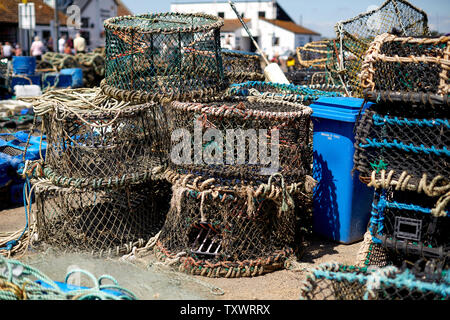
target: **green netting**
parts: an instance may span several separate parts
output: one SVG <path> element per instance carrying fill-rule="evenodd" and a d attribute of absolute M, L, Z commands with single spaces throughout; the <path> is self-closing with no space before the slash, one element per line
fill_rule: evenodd
<path fill-rule="evenodd" d="M 102 86 L 103 90 L 110 95 L 124 100 L 147 101 L 160 101 L 164 98 L 172 98 L 180 100 L 206 98 L 221 90 L 224 84 L 224 75 L 222 63 L 220 41 L 220 28 L 224 23 L 219 17 L 203 14 L 159 13 L 134 16 L 125 16 L 112 18 L 105 21 L 106 38 L 105 63 L 106 74 Z"/>
<path fill-rule="evenodd" d="M 405 36 L 423 36 L 429 34 L 427 14 L 423 11 L 415 7 L 405 0 L 387 0 L 378 8 L 361 14 L 351 19 L 339 22 L 335 25 L 335 29 L 337 36 L 337 41 L 340 45 L 339 50 L 339 66 L 338 71 L 344 70 L 347 77 L 346 84 L 359 88 L 354 94 L 356 96 L 362 96 L 360 85 L 359 73 L 360 73 L 364 56 L 370 44 L 376 36 L 387 32 Z"/>

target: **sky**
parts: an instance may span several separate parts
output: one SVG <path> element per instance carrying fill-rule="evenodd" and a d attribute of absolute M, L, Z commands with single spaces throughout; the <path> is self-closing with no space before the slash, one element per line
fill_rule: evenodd
<path fill-rule="evenodd" d="M 279 5 L 286 11 L 295 22 L 302 25 L 307 28 L 320 33 L 324 37 L 335 37 L 334 26 L 338 21 L 350 19 L 365 11 L 369 8 L 375 6 L 379 6 L 385 2 L 385 0 L 278 0 Z M 427 13 L 430 30 L 435 30 L 442 33 L 450 33 L 450 0 L 410 0 L 409 2 L 414 6 L 421 9 Z M 170 3 L 195 2 L 193 0 L 121 0 L 134 14 L 139 14 L 155 12 L 166 12 L 170 11 Z M 197 2 L 212 2 L 215 0 L 194 0 Z"/>

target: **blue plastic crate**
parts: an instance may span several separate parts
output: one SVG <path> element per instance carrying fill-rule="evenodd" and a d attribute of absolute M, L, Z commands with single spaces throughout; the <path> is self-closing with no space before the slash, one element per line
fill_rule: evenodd
<path fill-rule="evenodd" d="M 68 74 L 56 73 L 47 73 L 43 75 L 42 87 L 45 88 L 49 87 L 64 88 L 72 87 L 72 75 Z"/>
<path fill-rule="evenodd" d="M 36 57 L 28 56 L 14 56 L 12 60 L 13 73 L 15 74 L 30 75 L 34 74 L 36 69 Z"/>
<path fill-rule="evenodd" d="M 355 139 L 353 129 L 363 103 L 363 99 L 340 97 L 324 97 L 309 106 L 313 109 L 312 119 L 314 131 L 313 136 L 313 177 L 318 181 L 313 194 L 313 232 L 335 241 L 346 244 L 361 240 L 366 232 L 370 216 L 373 190 L 360 182 L 356 175 L 352 175 L 354 148 Z M 370 106 L 369 102 L 365 107 Z"/>
<path fill-rule="evenodd" d="M 41 75 L 39 74 L 36 74 L 32 75 L 13 75 L 11 78 L 11 86 L 12 90 L 14 90 L 14 86 L 19 85 L 28 85 L 32 84 L 34 85 L 41 86 Z"/>
<path fill-rule="evenodd" d="M 78 88 L 83 87 L 83 72 L 81 68 L 65 68 L 67 69 L 62 69 L 60 70 L 60 74 L 65 75 L 70 75 L 71 77 L 71 87 L 74 88 Z"/>

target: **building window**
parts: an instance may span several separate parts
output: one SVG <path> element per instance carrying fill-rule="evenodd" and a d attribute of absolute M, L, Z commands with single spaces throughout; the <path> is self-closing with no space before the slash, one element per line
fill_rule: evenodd
<path fill-rule="evenodd" d="M 279 45 L 279 37 L 273 37 L 273 45 Z"/>
<path fill-rule="evenodd" d="M 261 18 L 265 18 L 265 11 L 259 11 L 258 13 L 258 17 Z"/>
<path fill-rule="evenodd" d="M 218 12 L 218 16 L 221 18 L 224 18 L 224 12 Z"/>
<path fill-rule="evenodd" d="M 89 18 L 85 17 L 82 17 L 81 20 L 81 27 L 84 28 L 89 28 Z"/>

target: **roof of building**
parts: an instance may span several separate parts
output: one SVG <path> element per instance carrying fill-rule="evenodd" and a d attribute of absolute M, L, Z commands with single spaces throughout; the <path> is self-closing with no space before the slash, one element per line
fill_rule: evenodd
<path fill-rule="evenodd" d="M 220 32 L 232 32 L 238 29 L 243 27 L 239 19 L 224 19 L 224 24 L 220 30 L 222 31 Z M 243 18 L 243 20 L 246 24 L 250 22 L 250 19 L 247 18 Z"/>
<path fill-rule="evenodd" d="M 117 8 L 117 16 L 122 16 L 133 15 L 133 13 L 125 6 L 121 0 L 116 0 Z"/>
<path fill-rule="evenodd" d="M 311 30 L 297 24 L 291 21 L 287 21 L 281 20 L 272 19 L 260 18 L 260 19 L 270 23 L 279 27 L 298 34 L 299 34 L 320 35 L 321 34 Z"/>
<path fill-rule="evenodd" d="M 0 5 L 0 23 L 9 23 L 18 24 L 18 4 L 23 2 L 20 0 L 1 0 Z M 51 20 L 54 20 L 54 9 L 46 4 L 41 0 L 33 0 L 35 8 L 35 21 L 37 25 L 49 25 Z M 68 18 L 65 14 L 58 12 L 59 21 L 60 25 L 65 25 Z"/>

